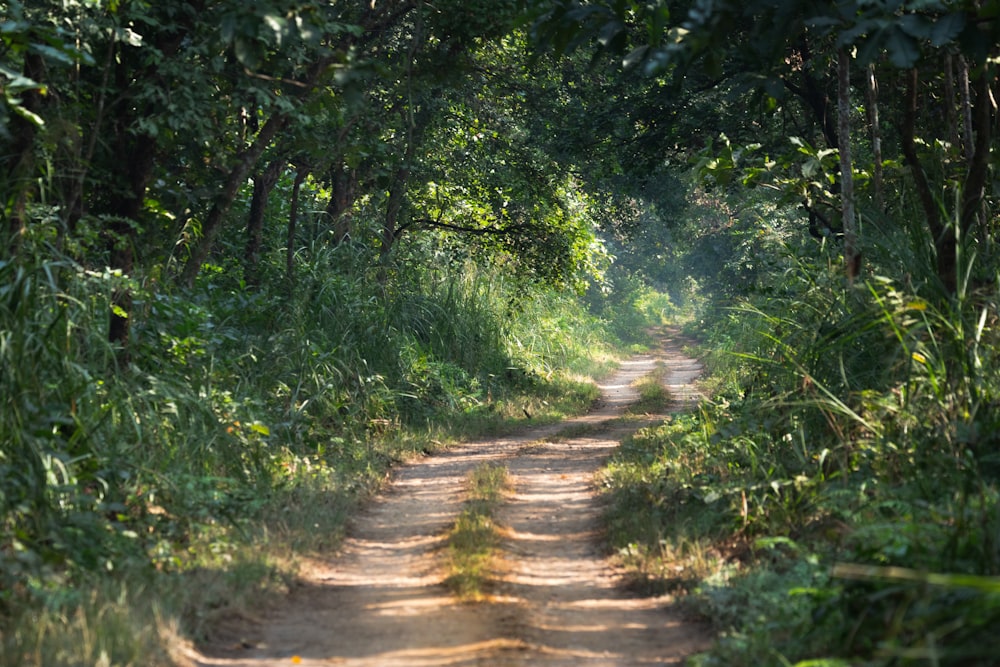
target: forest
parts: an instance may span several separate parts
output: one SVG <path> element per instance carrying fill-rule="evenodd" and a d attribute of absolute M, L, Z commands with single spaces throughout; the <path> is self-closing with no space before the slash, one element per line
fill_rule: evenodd
<path fill-rule="evenodd" d="M 285 595 L 302 556 L 335 550 L 359 506 L 403 463 L 455 445 L 585 413 L 595 401 L 595 384 L 631 352 L 649 347 L 651 326 L 681 330 L 705 368 L 698 407 L 636 431 L 605 463 L 599 474 L 606 544 L 638 595 L 667 596 L 712 632 L 711 646 L 687 658 L 690 665 L 996 665 L 1000 657 L 1000 503 L 1000 0 L 44 0 L 0 1 L 0 665 L 185 665 L 174 647 L 211 636 L 223 611 Z"/>

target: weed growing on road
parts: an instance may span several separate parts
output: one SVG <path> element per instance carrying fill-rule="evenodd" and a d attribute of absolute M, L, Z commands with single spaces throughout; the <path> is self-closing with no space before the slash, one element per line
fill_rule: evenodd
<path fill-rule="evenodd" d="M 656 370 L 652 373 L 641 378 L 633 384 L 639 395 L 639 400 L 628 408 L 628 414 L 659 414 L 664 412 L 670 403 L 671 397 L 664 384 L 665 369 L 662 362 L 658 362 Z"/>
<path fill-rule="evenodd" d="M 509 488 L 508 470 L 504 465 L 486 463 L 479 466 L 470 473 L 468 479 L 469 497 L 449 536 L 448 543 L 450 573 L 444 583 L 462 601 L 480 601 L 488 596 L 500 533 L 494 518 L 495 511 Z"/>

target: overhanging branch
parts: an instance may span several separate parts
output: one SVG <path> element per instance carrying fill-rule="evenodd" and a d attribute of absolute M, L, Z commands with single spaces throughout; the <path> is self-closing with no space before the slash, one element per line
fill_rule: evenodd
<path fill-rule="evenodd" d="M 528 224 L 520 224 L 509 227 L 498 227 L 494 226 L 484 227 L 476 227 L 444 222 L 439 220 L 434 220 L 426 218 L 411 221 L 406 227 L 414 227 L 418 226 L 428 228 L 436 228 L 451 231 L 476 235 L 513 236 L 521 234 L 531 229 L 533 227 Z"/>

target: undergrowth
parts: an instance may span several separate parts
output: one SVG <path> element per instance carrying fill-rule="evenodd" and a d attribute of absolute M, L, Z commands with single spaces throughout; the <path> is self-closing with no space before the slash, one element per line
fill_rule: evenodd
<path fill-rule="evenodd" d="M 610 500 L 607 515 L 609 540 L 641 591 L 676 594 L 720 633 L 712 649 L 691 659 L 693 665 L 993 665 L 1000 650 L 995 628 L 1000 626 L 1000 467 L 997 455 L 1000 329 L 996 283 L 974 290 L 965 285 L 954 300 L 942 300 L 926 285 L 897 282 L 873 273 L 853 287 L 845 286 L 835 267 L 811 263 L 803 253 L 785 247 L 786 271 L 711 320 L 700 330 L 708 373 L 702 385 L 712 394 L 698 409 L 637 432 L 608 463 L 601 478 Z"/>
<path fill-rule="evenodd" d="M 499 433 L 585 411 L 596 396 L 592 379 L 615 366 L 608 325 L 587 313 L 573 296 L 505 281 L 470 264 L 416 264 L 381 285 L 369 260 L 348 246 L 312 248 L 292 291 L 280 278 L 252 290 L 228 277 L 239 273 L 211 266 L 193 291 L 172 291 L 154 278 L 90 270 L 71 256 L 52 261 L 53 248 L 26 236 L 16 261 L 0 261 L 0 549 L 0 665 L 168 664 L 174 643 L 207 638 L 216 619 L 282 593 L 301 558 L 334 547 L 343 535 L 345 517 L 358 502 L 382 484 L 389 466 L 464 439 Z M 129 354 L 107 343 L 107 323 L 114 293 L 129 289 L 135 303 Z"/>

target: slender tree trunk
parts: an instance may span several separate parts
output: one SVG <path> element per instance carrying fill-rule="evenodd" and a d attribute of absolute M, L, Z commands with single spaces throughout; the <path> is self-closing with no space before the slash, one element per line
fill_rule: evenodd
<path fill-rule="evenodd" d="M 944 107 L 947 126 L 947 134 L 953 150 L 962 153 L 961 140 L 958 125 L 958 116 L 956 104 L 956 95 L 954 79 L 954 71 L 955 67 L 953 55 L 949 53 L 945 57 L 945 63 L 944 70 L 945 74 L 944 97 Z"/>
<path fill-rule="evenodd" d="M 110 268 L 121 273 L 123 280 L 130 280 L 134 270 L 136 242 L 139 222 L 143 210 L 145 195 L 155 162 L 156 139 L 148 135 L 132 136 L 129 130 L 132 125 L 131 118 L 122 118 L 116 125 L 117 144 L 116 153 L 119 164 L 123 165 L 128 178 L 127 189 L 114 197 L 110 209 L 113 215 L 108 229 L 110 257 Z M 119 366 L 126 367 L 131 360 L 129 340 L 133 301 L 131 291 L 127 286 L 121 286 L 112 293 L 108 341 L 117 346 Z"/>
<path fill-rule="evenodd" d="M 963 135 L 964 148 L 966 160 L 971 163 L 973 159 L 974 150 L 974 136 L 972 106 L 969 72 L 967 61 L 961 55 L 959 58 L 959 82 L 962 101 Z"/>
<path fill-rule="evenodd" d="M 9 148 L 10 156 L 5 159 L 6 164 L 4 168 L 8 200 L 2 203 L 10 209 L 7 230 L 10 255 L 16 255 L 21 239 L 27 230 L 27 207 L 36 192 L 34 183 L 36 126 L 30 121 L 17 114 L 12 114 L 10 125 L 14 139 Z M 30 52 L 25 55 L 24 76 L 40 83 L 44 80 L 44 62 L 39 55 Z M 35 115 L 40 115 L 42 103 L 41 96 L 37 90 L 28 90 L 21 94 L 21 105 L 24 110 Z"/>
<path fill-rule="evenodd" d="M 836 124 L 829 94 L 823 88 L 821 84 L 811 72 L 809 66 L 812 56 L 808 41 L 802 37 L 797 46 L 799 54 L 803 61 L 804 65 L 801 69 L 800 86 L 794 84 L 787 79 L 783 80 L 784 86 L 803 100 L 812 111 L 820 126 L 828 147 L 835 148 L 839 147 Z"/>
<path fill-rule="evenodd" d="M 850 57 L 846 47 L 842 47 L 838 54 L 838 129 L 841 178 L 841 190 L 844 238 L 844 252 L 848 281 L 852 284 L 860 269 L 860 254 L 857 247 L 857 239 L 852 158 L 851 153 L 850 96 Z"/>
<path fill-rule="evenodd" d="M 284 159 L 275 157 L 254 179 L 254 189 L 247 224 L 247 244 L 245 252 L 244 271 L 244 281 L 247 285 L 257 287 L 260 283 L 259 265 L 261 248 L 263 243 L 263 231 L 265 215 L 271 192 L 275 186 L 285 163 Z"/>
<path fill-rule="evenodd" d="M 110 269 L 120 272 L 124 281 L 129 281 L 134 271 L 136 246 L 147 188 L 154 171 L 157 143 L 155 135 L 135 132 L 138 120 L 151 114 L 147 104 L 137 108 L 134 102 L 136 74 L 154 74 L 138 62 L 135 54 L 119 45 L 117 49 L 117 63 L 112 74 L 115 86 L 125 100 L 122 111 L 111 118 L 110 129 L 112 153 L 108 156 L 114 175 L 107 193 L 107 213 L 111 213 L 107 233 Z M 131 358 L 129 341 L 132 315 L 132 294 L 126 283 L 112 293 L 108 340 L 116 346 L 119 367 L 127 367 Z"/>
<path fill-rule="evenodd" d="M 410 48 L 408 53 L 406 77 L 406 103 L 403 112 L 406 124 L 406 144 L 402 162 L 397 169 L 390 187 L 385 216 L 383 223 L 381 244 L 379 256 L 380 266 L 378 277 L 379 282 L 384 284 L 386 277 L 387 259 L 400 233 L 398 225 L 416 146 L 423 131 L 423 123 L 417 123 L 412 85 L 412 71 L 416 56 L 423 42 L 422 2 L 419 2 Z M 428 105 L 424 104 L 419 116 L 424 117 L 428 112 Z"/>
<path fill-rule="evenodd" d="M 326 210 L 327 217 L 333 224 L 334 244 L 340 245 L 350 235 L 352 221 L 350 211 L 355 199 L 358 176 L 356 169 L 351 169 L 344 166 L 340 160 L 331 171 L 331 178 L 332 194 Z"/>
<path fill-rule="evenodd" d="M 109 84 L 111 72 L 115 71 L 116 41 L 109 40 L 104 61 L 100 90 L 96 100 L 96 108 L 93 121 L 87 131 L 89 138 L 86 148 L 76 161 L 77 171 L 72 175 L 66 198 L 64 217 L 66 233 L 71 236 L 75 233 L 77 225 L 84 212 L 83 193 L 98 145 L 98 141 L 103 132 L 110 88 Z"/>
<path fill-rule="evenodd" d="M 910 168 L 915 187 L 936 251 L 936 268 L 937 274 L 948 294 L 955 294 L 957 287 L 957 242 L 954 226 L 944 224 L 917 152 L 914 133 L 918 106 L 919 71 L 913 67 L 907 76 L 906 102 L 904 106 L 901 130 L 902 151 Z"/>
<path fill-rule="evenodd" d="M 248 175 L 256 164 L 266 147 L 287 122 L 287 115 L 279 113 L 271 116 L 263 126 L 252 144 L 241 151 L 225 183 L 222 191 L 216 199 L 202 226 L 202 236 L 195 245 L 178 281 L 188 288 L 192 287 L 201 267 L 208 257 L 215 240 L 223 225 L 225 217 L 231 207 L 240 188 L 246 181 Z"/>
<path fill-rule="evenodd" d="M 882 135 L 880 127 L 878 100 L 878 88 L 874 63 L 870 64 L 867 69 L 866 84 L 866 105 L 870 127 L 873 156 L 873 182 L 875 205 L 880 212 L 884 212 L 885 208 L 882 145 Z"/>
<path fill-rule="evenodd" d="M 383 223 L 379 256 L 380 260 L 383 264 L 386 262 L 398 235 L 398 220 L 405 193 L 410 170 L 407 159 L 404 165 L 398 168 L 391 184 Z"/>
<path fill-rule="evenodd" d="M 289 285 L 294 285 L 294 257 L 296 242 L 296 232 L 298 220 L 299 208 L 299 198 L 301 186 L 308 172 L 305 167 L 300 166 L 297 171 L 293 184 L 288 225 L 288 229 L 286 251 L 286 278 Z"/>
<path fill-rule="evenodd" d="M 985 67 L 978 75 L 975 81 L 976 97 L 970 114 L 973 122 L 973 129 L 970 137 L 972 145 L 972 155 L 964 184 L 961 217 L 962 232 L 966 233 L 972 229 L 981 216 L 989 165 L 992 116 L 992 105 L 989 87 L 989 70 Z M 987 232 L 983 231 L 983 242 L 988 241 Z"/>

